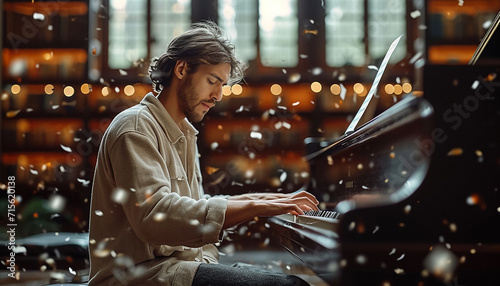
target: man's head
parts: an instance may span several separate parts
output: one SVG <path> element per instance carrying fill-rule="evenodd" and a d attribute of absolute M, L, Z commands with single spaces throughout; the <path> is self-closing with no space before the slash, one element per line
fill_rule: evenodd
<path fill-rule="evenodd" d="M 227 63 L 231 65 L 229 84 L 239 82 L 243 77 L 246 65 L 235 57 L 234 47 L 224 35 L 222 30 L 218 26 L 212 22 L 200 22 L 192 25 L 191 29 L 173 39 L 169 45 L 166 52 L 158 58 L 153 58 L 149 70 L 149 74 L 153 84 L 153 88 L 156 92 L 160 92 L 164 87 L 169 86 L 172 80 L 173 71 L 178 60 L 187 62 L 186 72 L 191 73 L 196 72 L 200 64 L 204 64 L 215 65 L 223 63 Z"/>

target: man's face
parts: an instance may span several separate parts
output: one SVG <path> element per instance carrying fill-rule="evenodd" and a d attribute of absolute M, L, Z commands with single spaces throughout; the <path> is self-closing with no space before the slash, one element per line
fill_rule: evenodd
<path fill-rule="evenodd" d="M 228 81 L 231 66 L 227 63 L 221 63 L 223 64 L 214 65 L 202 64 L 194 74 L 187 74 L 181 83 L 178 93 L 179 107 L 182 112 L 190 122 L 197 122 L 201 121 L 210 108 L 214 106 L 216 102 L 222 100 L 222 88 Z"/>

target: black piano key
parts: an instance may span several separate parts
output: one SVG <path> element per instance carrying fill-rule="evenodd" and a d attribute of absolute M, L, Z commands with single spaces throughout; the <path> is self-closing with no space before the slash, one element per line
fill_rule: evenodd
<path fill-rule="evenodd" d="M 333 211 L 323 210 L 313 211 L 315 210 L 310 210 L 303 213 L 308 216 L 323 217 L 327 218 L 338 219 L 340 214 L 340 213 Z"/>

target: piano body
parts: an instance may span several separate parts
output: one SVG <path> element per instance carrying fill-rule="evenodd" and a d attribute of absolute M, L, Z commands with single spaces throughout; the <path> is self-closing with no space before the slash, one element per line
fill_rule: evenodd
<path fill-rule="evenodd" d="M 498 285 L 500 281 L 500 65 L 489 64 L 473 65 L 430 65 L 423 67 L 424 89 L 421 96 L 410 95 L 351 133 L 334 142 L 313 143 L 308 158 L 311 169 L 311 181 L 308 188 L 320 201 L 329 203 L 327 209 L 336 213 L 339 217 L 329 218 L 309 216 L 279 216 L 268 219 L 273 235 L 278 238 L 283 246 L 331 285 Z"/>

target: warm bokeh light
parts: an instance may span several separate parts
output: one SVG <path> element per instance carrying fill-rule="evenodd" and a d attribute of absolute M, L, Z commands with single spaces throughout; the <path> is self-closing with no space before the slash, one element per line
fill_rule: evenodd
<path fill-rule="evenodd" d="M 11 90 L 12 94 L 16 94 L 20 93 L 21 89 L 21 86 L 16 84 L 14 84 L 13 86 L 12 84 Z"/>
<path fill-rule="evenodd" d="M 278 84 L 273 84 L 270 89 L 271 93 L 274 95 L 280 95 L 282 92 L 282 87 Z"/>
<path fill-rule="evenodd" d="M 222 89 L 222 93 L 224 96 L 228 96 L 231 95 L 231 86 L 227 85 L 225 87 L 224 85 Z"/>
<path fill-rule="evenodd" d="M 70 97 L 74 95 L 74 91 L 75 92 L 73 87 L 71 86 L 66 86 L 63 91 L 65 96 L 68 97 Z"/>
<path fill-rule="evenodd" d="M 322 85 L 318 82 L 315 82 L 311 83 L 311 90 L 316 93 L 319 93 L 322 89 Z"/>
<path fill-rule="evenodd" d="M 110 88 L 108 87 L 103 87 L 101 91 L 102 95 L 104 96 L 108 96 L 110 93 Z"/>
<path fill-rule="evenodd" d="M 232 93 L 236 95 L 240 95 L 243 91 L 243 89 L 241 85 L 237 84 L 236 84 L 231 87 Z"/>
<path fill-rule="evenodd" d="M 384 88 L 385 92 L 390 95 L 394 93 L 394 86 L 391 84 L 386 84 Z"/>
<path fill-rule="evenodd" d="M 396 84 L 395 86 L 394 84 L 394 94 L 399 95 L 402 93 L 403 89 L 401 85 L 400 84 Z"/>
<path fill-rule="evenodd" d="M 330 88 L 331 93 L 335 95 L 339 95 L 341 92 L 341 86 L 337 84 L 333 84 Z"/>
<path fill-rule="evenodd" d="M 126 96 L 131 96 L 135 93 L 135 89 L 132 85 L 128 85 L 124 87 L 124 92 Z"/>
<path fill-rule="evenodd" d="M 49 95 L 53 94 L 54 90 L 54 86 L 51 84 L 47 84 L 44 88 L 44 92 L 48 95 Z"/>
<path fill-rule="evenodd" d="M 91 88 L 90 84 L 84 83 L 86 84 L 82 84 L 80 89 L 83 95 L 84 94 L 89 94 L 91 90 Z"/>
<path fill-rule="evenodd" d="M 51 60 L 53 57 L 53 53 L 47 53 L 49 52 L 45 53 L 44 52 L 43 58 L 46 60 Z"/>
<path fill-rule="evenodd" d="M 365 88 L 361 83 L 357 83 L 355 84 L 354 84 L 353 88 L 354 92 L 358 94 L 362 94 L 365 90 Z"/>
<path fill-rule="evenodd" d="M 404 83 L 402 86 L 403 91 L 406 93 L 410 93 L 412 90 L 412 85 L 409 83 Z"/>

